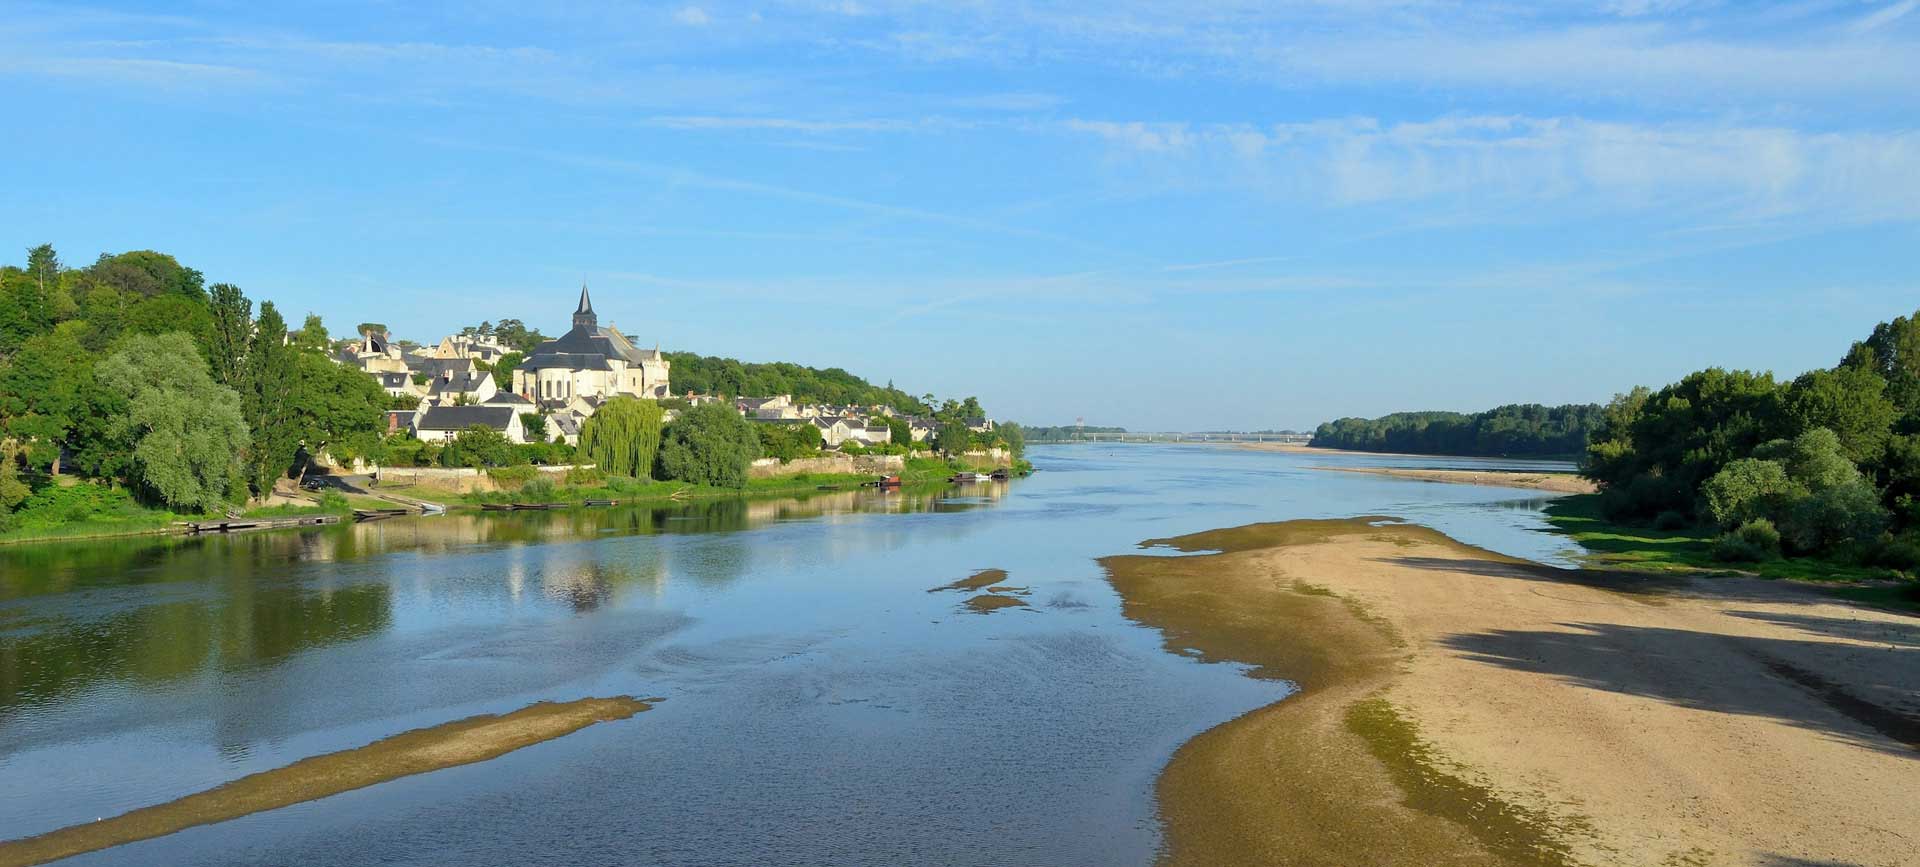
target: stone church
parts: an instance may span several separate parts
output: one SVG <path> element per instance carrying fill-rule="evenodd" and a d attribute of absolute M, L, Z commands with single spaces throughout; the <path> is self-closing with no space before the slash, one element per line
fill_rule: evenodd
<path fill-rule="evenodd" d="M 658 349 L 638 349 L 614 327 L 600 328 L 587 289 L 583 285 L 571 330 L 559 338 L 542 343 L 513 371 L 512 391 L 543 405 L 566 404 L 578 399 L 603 399 L 622 394 L 653 399 L 669 397 L 670 363 Z"/>

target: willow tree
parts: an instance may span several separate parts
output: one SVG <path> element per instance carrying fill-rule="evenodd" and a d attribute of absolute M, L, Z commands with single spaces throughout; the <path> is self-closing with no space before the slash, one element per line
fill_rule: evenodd
<path fill-rule="evenodd" d="M 582 426 L 579 445 L 580 453 L 606 473 L 638 478 L 649 478 L 660 443 L 664 413 L 656 401 L 629 397 L 618 397 L 606 402 Z"/>

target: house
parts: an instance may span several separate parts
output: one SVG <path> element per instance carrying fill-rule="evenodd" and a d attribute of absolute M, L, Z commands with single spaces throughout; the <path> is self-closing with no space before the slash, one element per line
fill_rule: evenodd
<path fill-rule="evenodd" d="M 470 359 L 491 365 L 510 350 L 493 335 L 458 334 L 445 337 L 431 353 L 431 357 L 437 359 Z"/>
<path fill-rule="evenodd" d="M 396 372 L 392 371 L 369 372 L 369 374 L 390 397 L 422 397 L 426 389 L 415 385 L 409 372 L 401 370 Z"/>
<path fill-rule="evenodd" d="M 369 331 L 361 335 L 359 341 L 346 343 L 335 353 L 334 360 L 343 364 L 351 364 L 368 373 L 399 373 L 407 371 L 402 348 L 392 342 L 388 333 Z"/>
<path fill-rule="evenodd" d="M 818 417 L 806 420 L 820 430 L 823 444 L 830 448 L 835 448 L 850 440 L 857 440 L 855 430 L 864 431 L 865 424 L 863 420 L 836 416 L 834 417 Z"/>
<path fill-rule="evenodd" d="M 512 443 L 526 443 L 524 427 L 517 411 L 510 406 L 433 406 L 421 413 L 415 422 L 415 437 L 426 442 L 446 443 L 457 440 L 461 432 L 472 425 L 482 425 L 499 431 Z"/>
<path fill-rule="evenodd" d="M 642 351 L 614 327 L 600 327 L 587 290 L 583 285 L 571 329 L 562 337 L 542 343 L 513 371 L 512 391 L 540 402 L 569 399 L 576 396 L 606 398 L 622 394 L 655 399 L 670 396 L 670 363 L 658 348 Z"/>
<path fill-rule="evenodd" d="M 924 417 L 909 417 L 907 421 L 910 434 L 913 442 L 925 442 L 938 437 L 939 425 L 936 420 Z"/>
<path fill-rule="evenodd" d="M 417 414 L 417 410 L 386 410 L 384 414 L 384 436 L 402 432 L 406 433 L 410 436 L 414 434 L 414 421 Z"/>
<path fill-rule="evenodd" d="M 971 417 L 963 420 L 963 424 L 971 431 L 975 433 L 987 433 L 992 432 L 995 428 L 994 422 L 990 419 L 979 417 Z"/>
<path fill-rule="evenodd" d="M 438 359 L 425 356 L 409 354 L 405 356 L 409 371 L 417 376 L 422 376 L 432 379 L 439 378 L 450 373 L 454 374 L 471 373 L 477 370 L 471 358 L 449 359 Z"/>
<path fill-rule="evenodd" d="M 868 421 L 850 430 L 851 438 L 856 440 L 866 445 L 885 445 L 892 443 L 892 428 L 884 422 Z"/>
<path fill-rule="evenodd" d="M 802 414 L 793 403 L 790 394 L 762 398 L 736 398 L 734 402 L 735 408 L 748 418 L 772 420 L 790 420 L 802 418 Z"/>
<path fill-rule="evenodd" d="M 561 412 L 547 416 L 548 428 L 550 436 L 559 438 L 567 445 L 575 447 L 579 445 L 581 430 L 584 421 L 580 416 L 570 413 Z"/>
<path fill-rule="evenodd" d="M 450 371 L 429 381 L 427 389 L 427 401 L 435 406 L 448 406 L 464 404 L 475 405 L 488 403 L 498 392 L 492 373 L 470 371 L 455 373 Z"/>

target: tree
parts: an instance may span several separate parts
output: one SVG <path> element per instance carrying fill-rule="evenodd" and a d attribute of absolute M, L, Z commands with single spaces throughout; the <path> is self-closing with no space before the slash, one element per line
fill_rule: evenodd
<path fill-rule="evenodd" d="M 1746 458 L 1730 462 L 1703 485 L 1702 491 L 1710 516 L 1724 528 L 1733 529 L 1753 520 L 1779 514 L 1785 505 L 1797 496 L 1805 496 L 1806 489 L 1790 480 L 1784 466 L 1777 461 Z"/>
<path fill-rule="evenodd" d="M 443 466 L 456 467 L 496 467 L 513 465 L 519 455 L 504 434 L 486 425 L 475 424 L 464 428 L 453 442 L 448 444 L 440 453 L 440 460 Z"/>
<path fill-rule="evenodd" d="M 776 458 L 788 463 L 794 459 L 818 455 L 822 447 L 823 438 L 818 428 L 808 422 L 793 423 L 755 423 L 755 429 L 759 437 L 762 455 Z"/>
<path fill-rule="evenodd" d="M 30 463 L 59 474 L 61 452 L 70 443 L 73 430 L 91 407 L 90 392 L 94 387 L 91 355 L 76 337 L 85 329 L 80 323 L 64 323 L 52 332 L 31 338 L 23 344 L 20 352 L 0 370 L 0 431 L 23 442 Z"/>
<path fill-rule="evenodd" d="M 4 444 L 0 444 L 0 532 L 10 528 L 12 511 L 31 495 L 31 488 L 19 478 L 16 450 Z"/>
<path fill-rule="evenodd" d="M 503 353 L 490 367 L 495 375 L 496 385 L 504 390 L 511 388 L 513 371 L 525 360 L 525 355 L 517 351 Z"/>
<path fill-rule="evenodd" d="M 364 337 L 371 334 L 386 334 L 389 330 L 385 324 L 370 322 L 364 322 L 359 324 L 356 328 L 357 333 Z"/>
<path fill-rule="evenodd" d="M 519 415 L 526 437 L 531 441 L 544 443 L 548 441 L 546 417 L 535 413 L 520 413 Z"/>
<path fill-rule="evenodd" d="M 243 411 L 253 439 L 244 454 L 248 480 L 257 496 L 264 497 L 270 494 L 276 480 L 290 469 L 299 448 L 300 436 L 295 428 L 296 352 L 282 341 L 286 325 L 272 302 L 264 302 L 247 352 Z"/>
<path fill-rule="evenodd" d="M 655 401 L 623 396 L 606 401 L 582 426 L 579 443 L 580 454 L 605 474 L 638 478 L 650 478 L 661 443 L 664 413 Z"/>
<path fill-rule="evenodd" d="M 231 284 L 219 283 L 211 287 L 210 310 L 212 318 L 212 327 L 209 337 L 208 353 L 213 377 L 217 382 L 238 390 L 244 371 L 244 360 L 252 332 L 251 301 L 247 299 L 239 288 Z"/>
<path fill-rule="evenodd" d="M 1887 383 L 1878 373 L 1863 367 L 1844 366 L 1836 369 L 1811 371 L 1794 380 L 1787 388 L 1784 401 L 1787 411 L 1800 429 L 1827 428 L 1837 435 L 1848 458 L 1856 462 L 1877 461 L 1883 452 L 1897 414 L 1896 406 L 1885 395 Z"/>
<path fill-rule="evenodd" d="M 1648 515 L 1667 510 L 1687 511 L 1695 504 L 1701 484 L 1730 462 L 1750 455 L 1756 446 L 1791 432 L 1793 424 L 1782 408 L 1781 391 L 1770 374 L 1712 368 L 1694 373 L 1636 402 L 1629 427 L 1624 432 L 1606 423 L 1598 450 L 1590 450 L 1585 473 L 1607 491 L 1606 507 L 1618 514 Z"/>
<path fill-rule="evenodd" d="M 217 511 L 245 494 L 239 457 L 247 445 L 248 431 L 242 416 L 238 394 L 212 380 L 196 345 L 182 333 L 155 337 L 137 336 L 128 340 L 122 349 L 100 362 L 96 371 L 103 385 L 127 399 L 128 412 L 116 422 L 134 441 L 133 459 L 141 487 L 171 508 L 205 512 Z"/>
<path fill-rule="evenodd" d="M 1877 325 L 1868 338 L 1853 345 L 1842 362 L 1842 367 L 1855 367 L 1870 370 L 1877 374 L 1888 384 L 1887 395 L 1900 413 L 1908 413 L 1920 408 L 1920 311 L 1912 317 L 1899 317 Z"/>
<path fill-rule="evenodd" d="M 57 289 L 62 266 L 55 250 L 51 244 L 42 244 L 29 249 L 27 273 L 36 281 L 41 294 L 44 298 Z"/>
<path fill-rule="evenodd" d="M 1017 459 L 1024 455 L 1025 441 L 1025 432 L 1023 426 L 1011 421 L 997 424 L 995 430 L 1010 453 Z"/>
<path fill-rule="evenodd" d="M 315 453 L 352 441 L 364 441 L 379 434 L 383 427 L 383 410 L 390 398 L 374 380 L 357 369 L 334 363 L 324 355 L 299 351 L 293 356 L 291 392 L 285 416 L 294 442 Z"/>
<path fill-rule="evenodd" d="M 937 446 L 943 452 L 949 455 L 956 455 L 966 452 L 971 444 L 971 431 L 963 424 L 956 422 L 947 422 L 941 426 L 937 440 Z"/>
<path fill-rule="evenodd" d="M 87 269 L 87 279 L 91 282 L 108 285 L 127 292 L 149 297 L 167 294 L 178 295 L 194 301 L 204 301 L 203 276 L 199 271 L 183 266 L 172 256 L 149 250 L 138 250 L 115 255 L 102 254 L 96 262 Z"/>
<path fill-rule="evenodd" d="M 705 404 L 688 410 L 666 426 L 663 432 L 657 462 L 660 476 L 692 483 L 737 488 L 745 487 L 750 463 L 760 455 L 758 437 L 753 425 L 730 406 L 719 404 Z"/>
<path fill-rule="evenodd" d="M 890 431 L 890 441 L 895 444 L 907 446 L 912 445 L 912 433 L 910 423 L 903 417 L 896 415 L 884 419 Z"/>
<path fill-rule="evenodd" d="M 296 348 L 304 351 L 325 353 L 329 348 L 331 340 L 320 316 L 310 312 L 305 317 L 302 328 L 288 335 L 291 343 Z"/>

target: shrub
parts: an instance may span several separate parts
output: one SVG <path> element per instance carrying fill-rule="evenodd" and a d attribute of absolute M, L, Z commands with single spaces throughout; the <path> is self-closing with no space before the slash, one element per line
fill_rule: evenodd
<path fill-rule="evenodd" d="M 520 494 L 533 501 L 550 501 L 555 495 L 556 487 L 550 479 L 541 476 L 522 485 L 519 489 Z"/>
<path fill-rule="evenodd" d="M 516 489 L 522 488 L 539 477 L 539 471 L 529 465 L 506 466 L 487 469 L 487 475 L 498 485 L 503 488 Z"/>
<path fill-rule="evenodd" d="M 1911 535 L 1897 537 L 1891 536 L 1883 538 L 1871 553 L 1870 559 L 1873 564 L 1888 569 L 1904 572 L 1912 572 L 1920 568 L 1920 541 L 1916 541 Z"/>
<path fill-rule="evenodd" d="M 1786 467 L 1780 462 L 1748 458 L 1731 462 L 1703 484 L 1701 493 L 1709 514 L 1724 528 L 1733 528 L 1753 519 L 1777 513 L 1786 500 L 1805 491 L 1790 480 Z"/>
<path fill-rule="evenodd" d="M 1714 560 L 1725 562 L 1759 562 L 1768 558 L 1766 553 L 1743 538 L 1737 533 L 1726 533 L 1716 540 L 1710 552 Z"/>
<path fill-rule="evenodd" d="M 1685 515 L 1677 511 L 1667 510 L 1659 513 L 1654 520 L 1653 525 L 1655 529 L 1663 531 L 1676 531 L 1688 527 L 1691 523 Z"/>
<path fill-rule="evenodd" d="M 504 434 L 488 426 L 476 424 L 464 428 L 455 440 L 447 445 L 440 454 L 441 464 L 450 467 L 503 467 L 522 462 L 523 458 Z"/>
<path fill-rule="evenodd" d="M 329 512 L 344 513 L 352 510 L 351 504 L 344 495 L 337 491 L 329 489 L 322 492 L 318 498 L 318 505 L 323 509 Z"/>
<path fill-rule="evenodd" d="M 596 467 L 573 467 L 568 470 L 565 480 L 569 486 L 597 486 L 603 484 L 607 478 L 606 474 L 601 471 Z"/>
<path fill-rule="evenodd" d="M 1792 503 L 1781 527 L 1787 545 L 1798 553 L 1819 553 L 1851 543 L 1870 543 L 1886 529 L 1889 515 L 1880 503 L 1877 491 L 1862 479 L 1800 498 Z"/>
<path fill-rule="evenodd" d="M 1747 522 L 1735 531 L 1740 538 L 1764 551 L 1778 554 L 1781 542 L 1781 534 L 1772 521 L 1764 518 L 1759 518 Z"/>

